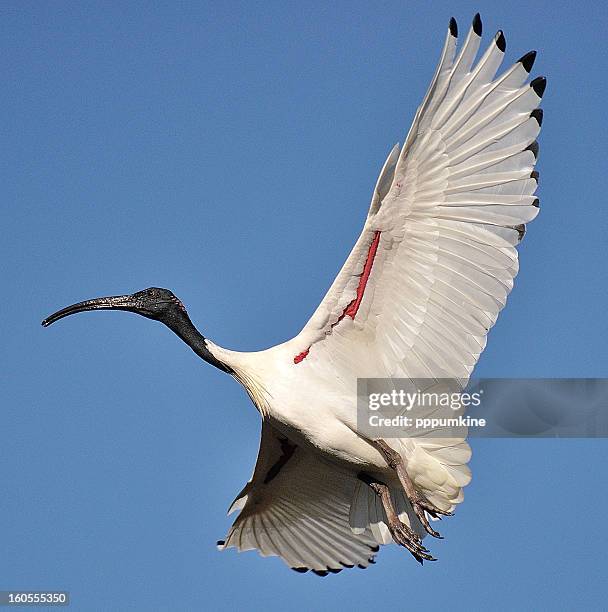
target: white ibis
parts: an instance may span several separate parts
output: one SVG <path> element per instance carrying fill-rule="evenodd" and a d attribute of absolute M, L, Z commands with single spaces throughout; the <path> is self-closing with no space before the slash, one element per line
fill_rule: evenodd
<path fill-rule="evenodd" d="M 465 440 L 424 437 L 376 439 L 363 433 L 356 419 L 356 382 L 358 378 L 469 378 L 519 270 L 516 246 L 524 236 L 525 227 L 538 213 L 536 158 L 543 111 L 538 108 L 547 82 L 543 76 L 527 82 L 536 54 L 532 50 L 499 76 L 495 76 L 505 54 L 505 37 L 500 30 L 477 62 L 482 26 L 477 14 L 458 54 L 456 21 L 451 19 L 440 62 L 404 144 L 393 148 L 380 172 L 364 227 L 349 257 L 311 319 L 294 339 L 263 351 L 247 353 L 225 349 L 210 341 L 194 327 L 183 304 L 167 289 L 152 288 L 129 295 L 92 299 L 64 308 L 43 321 L 44 326 L 80 311 L 105 309 L 129 311 L 164 323 L 202 358 L 242 383 L 262 418 L 261 442 L 254 474 L 229 509 L 241 511 L 219 548 L 256 549 L 264 556 L 280 556 L 292 569 L 326 575 L 348 567 L 368 567 L 380 545 L 394 542 L 408 549 L 418 562 L 434 559 L 421 542 L 425 534 L 440 537 L 428 521 L 451 513 L 463 499 L 463 487 L 470 482 L 470 448 Z"/>

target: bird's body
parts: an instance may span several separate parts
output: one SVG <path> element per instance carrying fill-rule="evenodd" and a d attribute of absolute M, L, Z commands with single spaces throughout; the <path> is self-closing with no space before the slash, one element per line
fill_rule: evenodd
<path fill-rule="evenodd" d="M 253 353 L 236 353 L 211 345 L 210 350 L 231 365 L 235 372 L 235 376 L 244 386 L 262 417 L 277 430 L 294 442 L 317 452 L 324 453 L 328 458 L 349 464 L 354 469 L 373 469 L 386 473 L 388 467 L 380 452 L 357 434 L 356 419 L 356 377 L 344 380 L 293 363 L 294 349 L 298 346 L 297 338 L 264 351 Z"/>
<path fill-rule="evenodd" d="M 197 332 L 180 301 L 168 290 L 152 288 L 135 294 L 87 301 L 68 307 L 46 319 L 45 325 L 77 311 L 97 309 L 124 309 L 163 322 L 205 360 L 235 377 L 245 388 L 262 417 L 261 445 L 254 473 L 230 509 L 241 511 L 220 548 L 258 549 L 262 555 L 278 555 L 294 569 L 324 574 L 356 565 L 367 568 L 380 544 L 395 542 L 406 547 L 418 561 L 433 559 L 421 542 L 425 532 L 438 537 L 428 520 L 450 513 L 463 499 L 463 488 L 470 480 L 470 451 L 465 434 L 448 437 L 431 434 L 385 438 L 371 436 L 357 419 L 357 379 L 452 379 L 464 385 L 485 346 L 486 336 L 504 305 L 518 270 L 517 245 L 523 237 L 525 226 L 538 212 L 536 160 L 542 113 L 538 107 L 545 88 L 544 77 L 526 83 L 536 54 L 531 51 L 496 78 L 505 50 L 505 38 L 500 31 L 476 63 L 482 24 L 477 14 L 460 52 L 456 55 L 457 27 L 452 19 L 439 65 L 403 147 L 394 146 L 381 170 L 364 227 L 348 259 L 313 316 L 295 338 L 264 351 L 245 353 L 223 349 Z"/>

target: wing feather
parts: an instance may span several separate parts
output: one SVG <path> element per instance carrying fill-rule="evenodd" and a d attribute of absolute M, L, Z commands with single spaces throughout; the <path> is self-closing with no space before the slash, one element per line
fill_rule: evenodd
<path fill-rule="evenodd" d="M 285 462 L 281 458 L 285 456 L 286 440 L 272 426 L 264 421 L 259 455 L 253 477 L 230 507 L 241 511 L 223 542 L 217 543 L 221 550 L 232 547 L 240 551 L 257 549 L 262 556 L 278 556 L 291 567 L 300 571 L 310 569 L 316 572 L 336 572 L 348 566 L 368 567 L 378 547 L 369 529 L 352 530 L 350 526 L 351 501 L 358 483 L 355 473 L 328 462 L 318 455 L 296 446 Z M 267 471 L 282 461 L 280 469 L 269 480 Z"/>
<path fill-rule="evenodd" d="M 306 350 L 306 358 L 293 367 L 310 368 L 318 377 L 331 376 L 349 385 L 358 377 L 431 378 L 458 378 L 464 385 L 485 346 L 487 334 L 505 305 L 519 267 L 516 247 L 524 236 L 525 226 L 538 215 L 536 160 L 542 115 L 539 106 L 546 82 L 541 78 L 526 84 L 536 52 L 528 53 L 497 78 L 507 42 L 499 31 L 476 63 L 482 24 L 477 16 L 456 59 L 456 24 L 449 27 L 439 64 L 401 150 L 394 147 L 381 172 L 363 231 L 334 283 L 308 323 L 292 342 Z M 462 488 L 471 477 L 466 465 L 469 449 L 462 438 L 453 444 L 428 438 L 400 446 L 410 448 L 408 469 L 423 481 L 433 469 L 439 484 L 428 494 L 443 508 L 462 501 Z M 384 538 L 375 502 L 366 503 L 360 502 L 351 518 L 359 528 L 367 520 L 377 541 Z M 356 296 L 359 310 L 348 309 Z M 374 257 L 370 271 L 366 265 L 372 252 Z M 361 296 L 361 278 L 367 273 Z"/>

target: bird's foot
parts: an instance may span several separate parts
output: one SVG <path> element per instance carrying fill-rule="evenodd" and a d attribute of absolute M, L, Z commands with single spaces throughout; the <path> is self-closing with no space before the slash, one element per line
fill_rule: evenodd
<path fill-rule="evenodd" d="M 443 539 L 439 532 L 435 531 L 431 526 L 428 519 L 427 514 L 434 518 L 441 518 L 441 516 L 452 516 L 453 513 L 439 509 L 422 494 L 416 490 L 414 494 L 411 497 L 408 495 L 409 500 L 416 515 L 427 532 L 435 538 Z"/>
<path fill-rule="evenodd" d="M 409 550 L 416 560 L 422 564 L 424 560 L 431 561 L 436 560 L 422 544 L 421 537 L 409 527 L 397 519 L 388 521 L 388 527 L 393 540 L 398 544 Z"/>
<path fill-rule="evenodd" d="M 376 446 L 384 456 L 389 466 L 394 469 L 402 485 L 404 491 L 411 504 L 414 511 L 427 533 L 437 538 L 443 538 L 440 534 L 431 527 L 428 519 L 427 514 L 434 518 L 441 518 L 441 515 L 452 517 L 453 513 L 439 509 L 415 488 L 414 484 L 407 472 L 402 456 L 394 450 L 383 440 L 376 440 Z"/>

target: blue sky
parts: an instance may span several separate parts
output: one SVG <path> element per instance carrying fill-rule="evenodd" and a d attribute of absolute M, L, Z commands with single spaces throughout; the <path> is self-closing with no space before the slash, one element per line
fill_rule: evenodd
<path fill-rule="evenodd" d="M 474 477 L 456 517 L 442 523 L 445 540 L 431 544 L 440 561 L 420 567 L 402 549 L 384 548 L 374 567 L 323 578 L 291 572 L 278 560 L 214 549 L 230 523 L 224 511 L 251 473 L 257 450 L 259 418 L 242 390 L 229 378 L 202 363 L 163 326 L 123 313 L 80 315 L 43 331 L 38 321 L 58 307 L 93 296 L 131 292 L 152 285 L 170 288 L 184 301 L 200 330 L 222 345 L 241 350 L 261 349 L 293 336 L 312 313 L 358 235 L 379 168 L 393 142 L 401 142 L 432 75 L 452 13 L 464 31 L 476 10 L 481 10 L 487 42 L 498 27 L 505 31 L 508 63 L 533 47 L 540 52 L 533 72 L 549 77 L 539 163 L 541 211 L 521 247 L 521 273 L 475 374 L 479 376 L 588 377 L 607 375 L 606 158 L 607 13 L 604 3 L 513 2 L 238 2 L 194 3 L 3 2 L 1 7 L 2 119 L 2 346 L 0 589 L 69 589 L 76 609 L 200 609 L 331 610 L 386 606 L 393 609 L 565 609 L 602 607 L 608 542 L 601 518 L 608 503 L 605 468 L 607 440 L 472 440 Z"/>

